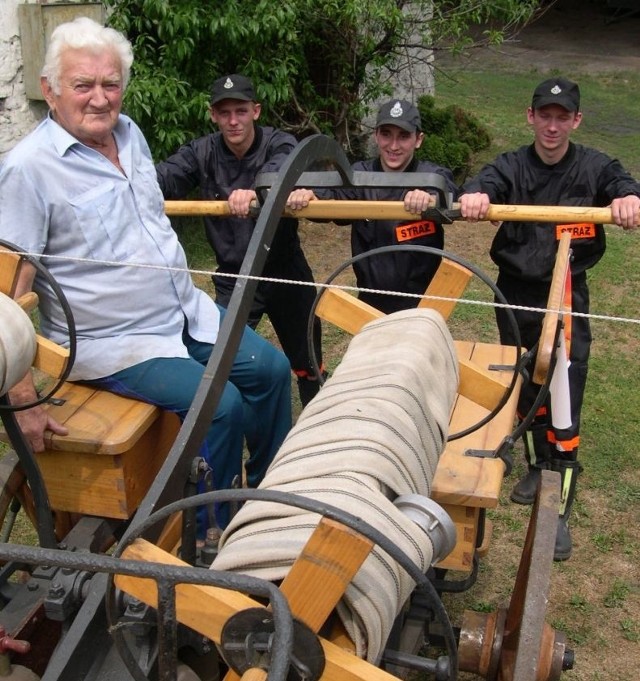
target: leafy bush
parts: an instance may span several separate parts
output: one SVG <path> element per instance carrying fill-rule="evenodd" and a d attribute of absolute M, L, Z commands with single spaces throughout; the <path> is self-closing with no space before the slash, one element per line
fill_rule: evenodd
<path fill-rule="evenodd" d="M 421 116 L 425 138 L 422 145 L 416 154 L 417 158 L 431 161 L 451 169 L 458 183 L 462 183 L 469 174 L 476 153 L 489 147 L 491 143 L 491 137 L 487 128 L 472 114 L 455 105 L 437 108 L 434 97 L 426 95 L 419 98 L 417 105 Z"/>
<path fill-rule="evenodd" d="M 477 41 L 470 36 L 476 26 L 497 23 L 498 28 L 479 37 L 480 42 L 495 42 L 532 19 L 539 10 L 540 0 L 498 0 L 488 3 L 466 0 L 451 3 L 420 0 L 290 0 L 284 3 L 268 0 L 228 0 L 224 2 L 203 2 L 199 0 L 104 0 L 109 12 L 109 24 L 125 33 L 133 45 L 135 55 L 131 83 L 123 105 L 144 131 L 155 158 L 159 160 L 174 152 L 181 143 L 211 130 L 206 104 L 209 87 L 215 78 L 226 73 L 241 73 L 253 79 L 263 110 L 260 121 L 286 129 L 300 138 L 319 131 L 333 136 L 347 149 L 353 151 L 352 140 L 358 140 L 366 107 L 391 91 L 388 74 L 406 72 L 409 54 L 412 68 L 428 65 L 431 46 L 444 45 L 446 49 L 468 46 Z"/>

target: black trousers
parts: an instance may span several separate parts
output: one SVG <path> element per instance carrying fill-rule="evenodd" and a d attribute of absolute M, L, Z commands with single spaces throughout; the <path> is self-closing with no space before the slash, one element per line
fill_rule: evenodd
<path fill-rule="evenodd" d="M 255 330 L 264 313 L 269 317 L 284 353 L 289 360 L 292 369 L 298 376 L 315 375 L 310 355 L 308 349 L 307 332 L 309 316 L 316 296 L 316 290 L 314 286 L 267 282 L 259 282 L 247 324 Z M 313 275 L 302 250 L 298 248 L 287 262 L 268 263 L 263 276 L 314 283 Z M 229 304 L 236 278 L 213 275 L 216 294 L 216 302 L 226 308 Z M 320 320 L 315 318 L 313 325 L 313 337 L 317 365 L 322 367 L 321 332 Z"/>
<path fill-rule="evenodd" d="M 551 407 L 549 399 L 536 416 L 535 423 L 543 423 L 547 425 L 550 442 L 555 443 L 555 457 L 564 459 L 576 460 L 579 443 L 580 421 L 586 383 L 592 335 L 588 318 L 582 317 L 571 317 L 571 334 L 569 380 L 571 407 L 571 426 L 567 429 L 554 429 L 551 420 Z M 547 307 L 550 284 L 524 281 L 500 272 L 496 284 L 511 305 L 541 308 Z M 514 310 L 523 346 L 529 350 L 539 341 L 543 320 L 543 313 L 528 311 Z M 572 277 L 572 312 L 589 313 L 589 293 L 585 272 Z M 522 388 L 518 405 L 518 412 L 522 417 L 529 412 L 539 391 L 539 386 L 529 380 Z M 515 338 L 504 308 L 496 308 L 496 318 L 500 334 L 501 343 L 511 345 L 515 344 Z"/>

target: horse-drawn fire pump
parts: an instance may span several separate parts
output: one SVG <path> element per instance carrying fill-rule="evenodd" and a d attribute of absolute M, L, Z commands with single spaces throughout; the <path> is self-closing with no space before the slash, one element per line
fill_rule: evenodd
<path fill-rule="evenodd" d="M 504 475 L 511 467 L 510 450 L 527 422 L 514 429 L 517 396 L 523 372 L 533 372 L 544 399 L 554 374 L 565 314 L 564 293 L 570 241 L 561 241 L 542 337 L 536 350 L 452 339 L 445 322 L 473 273 L 483 276 L 473 265 L 447 253 L 419 308 L 386 316 L 337 288 L 324 286 L 313 313 L 355 335 L 342 361 L 296 422 L 259 489 L 221 490 L 193 496 L 203 468 L 197 452 L 227 377 L 276 226 L 293 187 L 402 182 L 402 174 L 354 174 L 337 143 L 319 135 L 303 141 L 276 178 L 266 178 L 257 225 L 205 376 L 184 424 L 155 407 L 66 381 L 74 350 L 72 314 L 66 305 L 71 346 L 64 349 L 38 336 L 27 313 L 38 306 L 35 294 L 13 301 L 13 286 L 23 259 L 45 271 L 36 259 L 6 247 L 0 254 L 0 411 L 10 449 L 0 462 L 0 514 L 8 524 L 22 507 L 37 530 L 39 547 L 10 543 L 10 529 L 2 532 L 0 584 L 0 676 L 49 681 L 153 679 L 215 680 L 220 678 L 379 681 L 420 673 L 420 678 L 455 681 L 463 671 L 491 681 L 557 681 L 574 660 L 563 636 L 545 622 L 559 500 L 559 475 L 543 472 L 509 606 L 491 613 L 465 612 L 461 623 L 453 625 L 440 597 L 467 589 L 477 580 L 479 560 L 489 549 L 492 528 L 485 512 L 497 505 Z M 40 400 L 70 432 L 66 437 L 50 435 L 45 453 L 34 454 L 22 435 L 5 392 L 33 366 L 54 379 Z M 195 505 L 229 500 L 240 508 L 218 543 L 212 533 L 202 548 L 195 548 Z M 385 215 L 402 207 L 322 201 L 296 215 L 327 219 Z M 434 177 L 439 202 L 430 219 L 453 220 L 456 212 Z M 493 219 L 505 219 L 515 207 L 494 207 Z M 319 162 L 333 166 L 333 171 L 312 172 Z"/>

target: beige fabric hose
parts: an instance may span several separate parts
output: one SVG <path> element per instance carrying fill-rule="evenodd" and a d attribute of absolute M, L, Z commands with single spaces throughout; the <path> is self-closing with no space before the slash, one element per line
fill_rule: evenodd
<path fill-rule="evenodd" d="M 300 416 L 279 451 L 260 488 L 300 494 L 337 507 L 364 519 L 390 538 L 424 571 L 432 562 L 433 548 L 426 534 L 392 504 L 397 496 L 411 493 L 429 496 L 434 473 L 446 439 L 449 417 L 459 381 L 455 348 L 443 318 L 436 312 L 425 309 L 398 312 L 368 324 L 352 340 L 339 367 Z M 318 515 L 278 504 L 252 501 L 245 504 L 222 536 L 219 553 L 211 568 L 237 571 L 270 580 L 283 579 L 318 523 Z M 414 587 L 413 581 L 377 546 L 351 582 L 337 610 L 355 644 L 358 655 L 377 663 L 395 618 Z"/>

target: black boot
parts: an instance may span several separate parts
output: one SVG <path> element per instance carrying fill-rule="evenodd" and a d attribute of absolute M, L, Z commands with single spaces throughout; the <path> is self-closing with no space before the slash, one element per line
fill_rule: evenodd
<path fill-rule="evenodd" d="M 528 472 L 513 488 L 510 497 L 513 502 L 525 505 L 533 505 L 538 487 L 541 471 L 548 468 L 549 444 L 547 438 L 547 424 L 537 424 L 527 431 L 523 437 L 526 458 L 528 463 Z"/>
<path fill-rule="evenodd" d="M 297 377 L 298 388 L 301 404 L 303 408 L 315 397 L 321 387 L 321 383 L 315 376 L 311 377 L 307 375 Z M 327 371 L 321 372 L 324 380 L 327 376 Z"/>
<path fill-rule="evenodd" d="M 550 463 L 551 470 L 558 471 L 561 475 L 561 500 L 559 512 L 559 518 L 554 553 L 554 561 L 563 561 L 569 559 L 572 554 L 572 541 L 568 523 L 573 503 L 575 498 L 577 478 L 581 470 L 581 466 L 577 461 L 573 461 L 558 459 L 553 459 Z M 577 455 L 577 450 L 573 452 Z"/>

